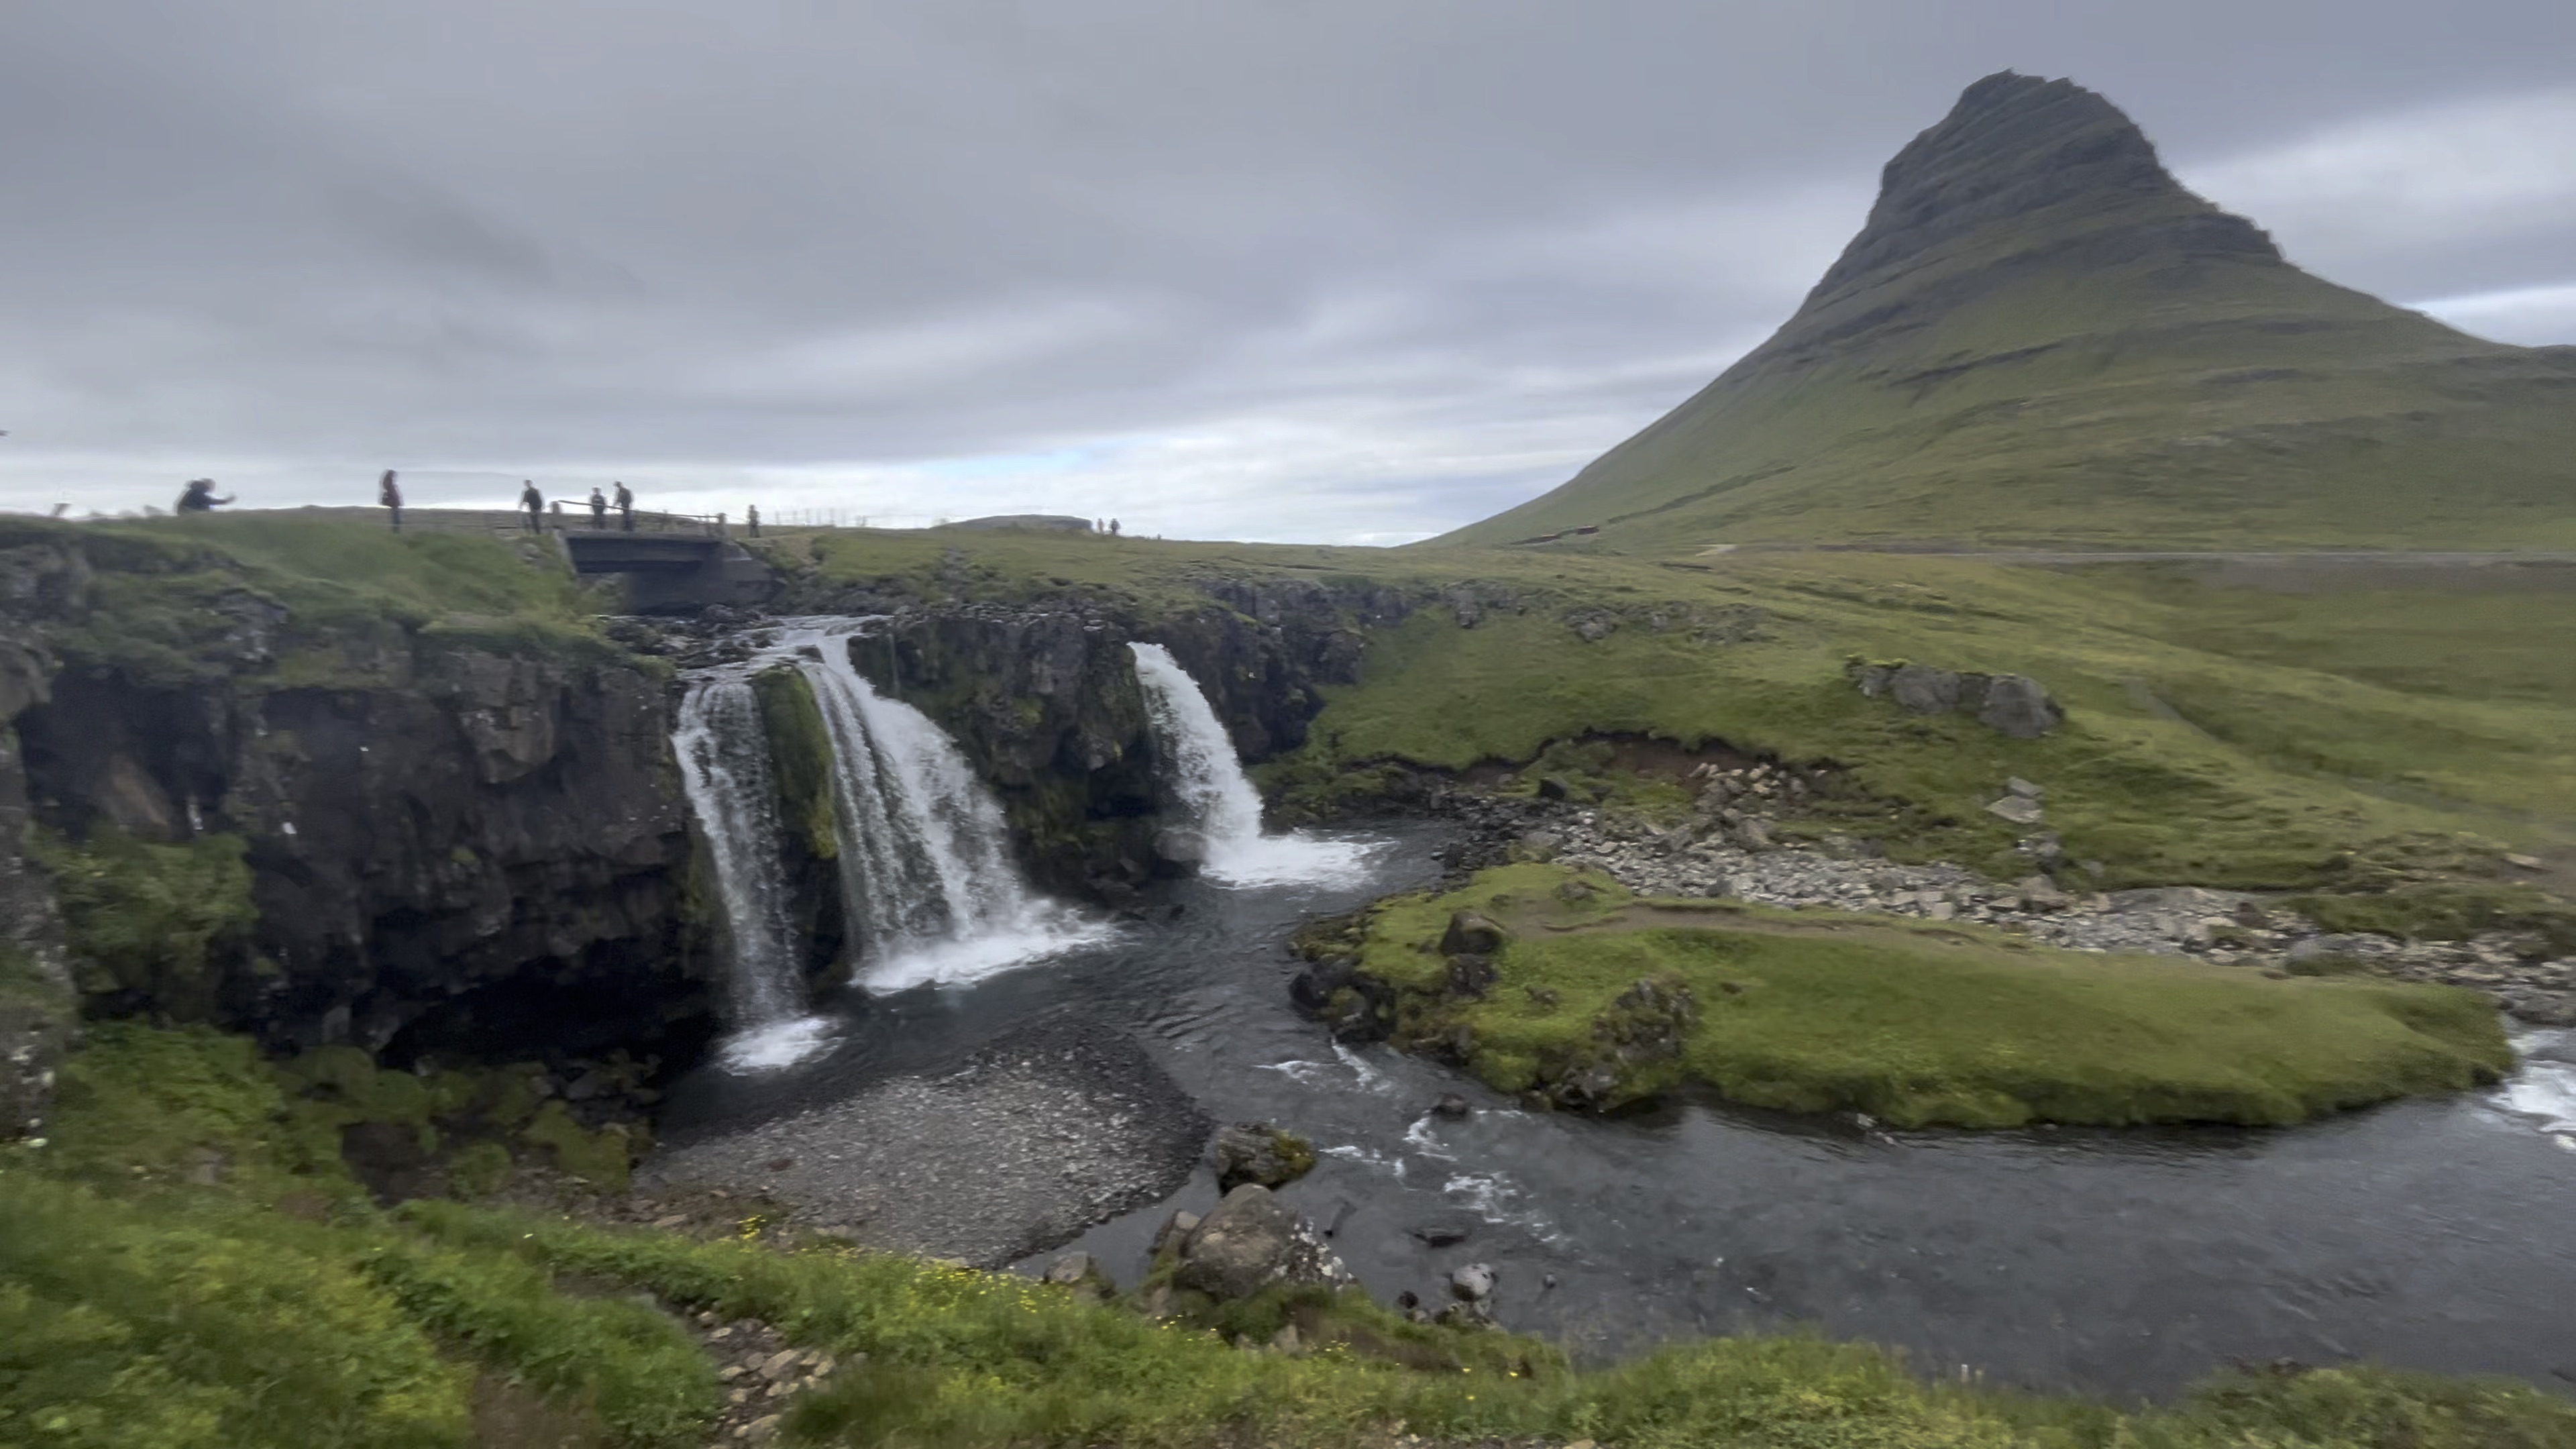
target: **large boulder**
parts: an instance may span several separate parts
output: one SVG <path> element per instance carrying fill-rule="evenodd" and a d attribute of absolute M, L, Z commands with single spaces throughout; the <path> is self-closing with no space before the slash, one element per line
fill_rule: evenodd
<path fill-rule="evenodd" d="M 1237 1123 L 1218 1132 L 1211 1147 L 1220 1191 L 1230 1192 L 1239 1185 L 1251 1183 L 1274 1189 L 1300 1178 L 1313 1168 L 1315 1154 L 1308 1140 L 1266 1123 Z"/>
<path fill-rule="evenodd" d="M 1219 1205 L 1182 1240 L 1172 1282 L 1225 1301 L 1247 1297 L 1275 1284 L 1318 1284 L 1336 1287 L 1351 1281 L 1350 1275 L 1313 1226 L 1258 1184 L 1247 1183 L 1229 1191 Z"/>

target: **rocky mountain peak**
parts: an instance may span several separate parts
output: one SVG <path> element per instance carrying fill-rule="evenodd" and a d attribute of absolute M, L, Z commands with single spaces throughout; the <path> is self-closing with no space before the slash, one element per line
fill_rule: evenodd
<path fill-rule="evenodd" d="M 1879 197 L 1864 228 L 1818 285 L 1809 304 L 1837 296 L 1855 284 L 2009 232 L 2020 246 L 2047 236 L 2120 230 L 2133 233 L 2124 251 L 2160 248 L 2278 262 L 2279 254 L 2263 231 L 2191 194 L 2166 170 L 2146 136 L 2124 112 L 2100 95 L 2073 83 L 2003 71 L 1970 84 L 1943 120 L 1918 135 L 1884 167 Z"/>

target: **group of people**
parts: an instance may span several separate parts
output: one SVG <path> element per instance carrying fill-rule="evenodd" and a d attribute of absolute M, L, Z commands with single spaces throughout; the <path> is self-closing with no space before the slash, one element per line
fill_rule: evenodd
<path fill-rule="evenodd" d="M 634 532 L 634 494 L 621 480 L 613 484 L 614 498 L 597 487 L 592 489 L 587 500 L 595 529 L 606 529 L 607 513 L 612 506 L 619 512 L 622 532 Z M 525 516 L 525 530 L 532 532 L 542 531 L 546 501 L 532 480 L 524 480 L 519 502 Z"/>

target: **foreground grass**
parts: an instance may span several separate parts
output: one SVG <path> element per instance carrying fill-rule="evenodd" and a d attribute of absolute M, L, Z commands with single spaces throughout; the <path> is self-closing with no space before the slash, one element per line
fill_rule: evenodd
<path fill-rule="evenodd" d="M 2221 1380 L 2175 1410 L 2139 1411 L 1928 1386 L 1878 1350 L 1805 1338 L 1745 1338 L 1688 1343 L 1610 1370 L 1572 1371 L 1543 1346 L 1505 1335 L 1418 1331 L 1363 1303 L 1287 1295 L 1252 1310 L 1331 1327 L 1323 1350 L 1299 1356 L 1244 1352 L 1211 1328 L 1156 1322 L 1024 1280 L 839 1249 L 786 1252 L 760 1241 L 756 1221 L 730 1242 L 601 1230 L 558 1217 L 436 1200 L 377 1210 L 330 1155 L 336 1115 L 314 1112 L 235 1038 L 117 1026 L 73 1062 L 54 1142 L 0 1154 L 0 1443 L 162 1449 L 184 1446 L 557 1444 L 561 1439 L 478 1439 L 477 1390 L 503 1380 L 542 1398 L 582 1442 L 650 1446 L 698 1444 L 719 1402 L 713 1367 L 662 1305 L 758 1317 L 844 1366 L 787 1416 L 789 1442 L 883 1446 L 1333 1444 L 1533 1437 L 1652 1448 L 1744 1444 L 1826 1449 L 2529 1449 L 2576 1443 L 2576 1408 L 2525 1386 L 2351 1369 Z"/>
<path fill-rule="evenodd" d="M 1466 1028 L 1470 1069 L 1502 1091 L 1529 1091 L 1603 1064 L 1620 1073 L 1615 1100 L 1634 1100 L 1692 1081 L 1744 1104 L 1798 1111 L 1858 1110 L 1904 1126 L 2008 1127 L 2033 1121 L 2109 1125 L 2172 1122 L 2286 1124 L 2402 1095 L 2448 1091 L 2495 1080 L 2513 1061 L 2491 1002 L 2465 989 L 2343 979 L 2268 979 L 2252 970 L 2162 958 L 2099 956 L 2032 947 L 1992 931 L 1636 898 L 1604 876 L 1541 863 L 1489 869 L 1455 892 L 1399 898 L 1369 912 L 1357 943 L 1361 970 L 1398 988 L 1395 1028 L 1402 1039 L 1450 1043 Z M 1620 1059 L 1621 996 L 1642 979 L 1686 989 L 1698 1008 L 1675 1052 Z M 1451 994 L 1436 946 L 1455 911 L 1480 912 L 1513 932 L 1497 961 L 1498 980 L 1481 1000 Z"/>

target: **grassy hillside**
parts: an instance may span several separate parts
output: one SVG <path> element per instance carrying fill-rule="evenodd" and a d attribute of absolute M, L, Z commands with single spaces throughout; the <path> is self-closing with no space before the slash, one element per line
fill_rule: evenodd
<path fill-rule="evenodd" d="M 2268 979 L 2252 970 L 2165 958 L 2110 957 L 2046 950 L 1984 930 L 1696 901 L 1645 901 L 1600 874 L 1529 863 L 1487 870 L 1456 890 L 1383 902 L 1369 912 L 1358 950 L 1361 970 L 1403 992 L 1402 1039 L 1450 1043 L 1466 1028 L 1470 1069 L 1499 1091 L 1526 1092 L 1602 1067 L 1617 1085 L 1587 1093 L 1597 1103 L 1636 1100 L 1692 1081 L 1747 1105 L 1802 1111 L 1859 1110 L 1903 1126 L 2015 1127 L 2036 1120 L 2113 1126 L 2188 1120 L 2280 1125 L 2409 1093 L 2452 1091 L 2496 1079 L 2513 1063 L 2491 1003 L 2467 990 L 2354 980 Z M 1638 981 L 1670 982 L 1697 1006 L 1673 1053 L 1624 1060 L 1604 1046 Z M 1451 995 L 1436 946 L 1455 911 L 1476 911 L 1509 931 L 1494 986 L 1479 1000 Z"/>
<path fill-rule="evenodd" d="M 1682 554 L 1713 543 L 1932 541 L 2011 544 L 2576 549 L 2576 348 L 2525 349 L 2484 342 L 2292 268 L 2259 233 L 2175 184 L 2128 119 L 2098 97 L 2062 83 L 1998 76 L 1971 88 L 1954 113 L 1895 158 L 1870 223 L 1782 330 L 1705 389 L 1547 495 L 1447 536 L 1447 543 L 1502 544 L 1593 526 L 1599 542 L 1644 553 Z"/>

